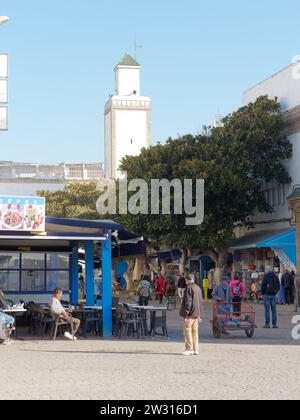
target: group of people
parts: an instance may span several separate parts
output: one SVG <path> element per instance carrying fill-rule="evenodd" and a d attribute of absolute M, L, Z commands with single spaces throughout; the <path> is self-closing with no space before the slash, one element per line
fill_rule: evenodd
<path fill-rule="evenodd" d="M 271 267 L 266 267 L 265 273 L 260 284 L 260 292 L 263 298 L 265 309 L 265 323 L 264 328 L 269 330 L 271 323 L 271 312 L 272 314 L 272 325 L 274 329 L 278 329 L 277 320 L 277 297 L 280 292 L 281 286 L 279 278 Z M 246 286 L 242 281 L 239 274 L 233 274 L 231 282 L 228 277 L 224 276 L 221 285 L 215 287 L 212 295 L 213 299 L 219 302 L 228 302 L 232 304 L 233 308 L 233 314 L 239 316 L 241 312 L 241 303 L 246 294 Z"/>
<path fill-rule="evenodd" d="M 154 295 L 161 305 L 165 297 L 175 297 L 177 290 L 182 302 L 183 297 L 183 293 L 186 287 L 186 281 L 184 275 L 181 275 L 178 280 L 167 276 L 166 280 L 161 273 L 156 273 L 154 276 L 154 280 L 152 280 L 150 275 L 142 275 L 137 291 L 139 299 L 139 306 L 148 306 L 150 298 Z"/>
<path fill-rule="evenodd" d="M 273 329 L 278 329 L 277 301 L 278 295 L 283 288 L 285 292 L 286 301 L 291 304 L 296 294 L 296 307 L 300 306 L 300 274 L 294 275 L 286 270 L 280 280 L 271 266 L 266 268 L 265 273 L 260 284 L 260 293 L 262 294 L 265 308 L 265 322 L 264 329 L 270 329 L 272 324 Z M 183 290 L 183 297 L 180 315 L 183 319 L 183 326 L 185 341 L 185 356 L 199 355 L 199 324 L 203 319 L 203 298 L 201 289 L 196 285 L 194 277 L 189 275 L 185 277 L 186 286 Z M 231 279 L 227 276 L 222 276 L 222 283 L 214 287 L 212 294 L 212 298 L 216 301 L 232 305 L 232 314 L 240 317 L 242 301 L 246 294 L 246 287 L 239 274 L 235 272 Z"/>
<path fill-rule="evenodd" d="M 287 268 L 284 272 L 279 274 L 280 287 L 280 291 L 278 295 L 277 296 L 277 302 L 283 305 L 285 304 L 290 305 L 294 304 L 295 300 L 296 291 L 295 288 L 295 279 L 296 275 L 294 271 L 289 271 Z"/>

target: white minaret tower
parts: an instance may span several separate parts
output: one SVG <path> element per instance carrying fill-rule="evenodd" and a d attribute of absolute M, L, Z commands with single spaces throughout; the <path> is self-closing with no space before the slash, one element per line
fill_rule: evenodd
<path fill-rule="evenodd" d="M 140 75 L 141 67 L 130 55 L 126 54 L 122 60 L 115 68 L 115 95 L 110 98 L 105 107 L 105 176 L 108 178 L 118 178 L 118 171 L 120 162 L 126 155 L 135 156 L 139 154 L 142 148 L 146 148 L 150 146 L 152 141 L 152 113 L 151 98 L 141 96 L 140 89 Z"/>

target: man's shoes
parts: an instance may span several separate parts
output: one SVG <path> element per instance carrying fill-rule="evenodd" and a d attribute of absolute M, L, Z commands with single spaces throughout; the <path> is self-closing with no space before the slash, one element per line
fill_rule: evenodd
<path fill-rule="evenodd" d="M 264 325 L 264 327 L 262 328 L 266 329 L 270 329 L 270 325 L 266 325 L 268 324 Z"/>
<path fill-rule="evenodd" d="M 194 355 L 196 353 L 193 351 L 185 351 L 183 354 L 183 356 L 187 356 L 186 357 Z"/>
<path fill-rule="evenodd" d="M 195 356 L 199 356 L 199 352 L 197 351 L 195 351 L 194 354 Z"/>
<path fill-rule="evenodd" d="M 278 327 L 279 326 L 275 325 L 274 324 L 273 329 L 278 329 Z"/>
<path fill-rule="evenodd" d="M 74 341 L 74 337 L 68 332 L 65 332 L 64 335 L 65 338 L 71 341 Z"/>

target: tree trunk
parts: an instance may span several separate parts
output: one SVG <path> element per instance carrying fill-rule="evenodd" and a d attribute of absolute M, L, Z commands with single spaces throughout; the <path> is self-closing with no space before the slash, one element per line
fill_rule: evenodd
<path fill-rule="evenodd" d="M 207 251 L 207 255 L 214 261 L 216 265 L 215 272 L 215 280 L 218 285 L 222 283 L 222 276 L 227 275 L 228 257 L 228 246 L 223 242 L 217 245 L 215 249 L 211 249 Z"/>
<path fill-rule="evenodd" d="M 187 266 L 188 258 L 188 250 L 185 248 L 184 248 L 180 250 L 182 252 L 182 256 L 180 262 L 180 272 L 183 273 L 184 273 Z"/>
<path fill-rule="evenodd" d="M 133 276 L 133 281 L 135 281 L 140 280 L 141 275 L 146 272 L 146 264 L 145 257 L 143 256 L 138 256 L 136 259 L 134 271 Z"/>
<path fill-rule="evenodd" d="M 132 291 L 133 283 L 133 277 L 135 265 L 135 259 L 133 258 L 129 258 L 127 262 L 128 262 L 128 270 L 126 274 L 125 275 L 126 280 L 128 285 L 128 291 Z"/>
<path fill-rule="evenodd" d="M 222 276 L 227 275 L 228 259 L 228 248 L 224 243 L 224 246 L 218 249 L 218 259 L 216 265 L 216 274 L 215 272 L 217 284 L 221 284 L 222 282 Z"/>

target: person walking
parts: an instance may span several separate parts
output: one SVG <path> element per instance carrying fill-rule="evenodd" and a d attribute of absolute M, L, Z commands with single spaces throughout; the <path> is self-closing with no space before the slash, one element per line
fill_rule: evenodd
<path fill-rule="evenodd" d="M 294 277 L 292 275 L 289 271 L 290 270 L 285 270 L 285 272 L 283 276 L 282 277 L 282 286 L 284 289 L 285 301 L 287 305 L 291 305 L 293 302 L 294 281 Z"/>
<path fill-rule="evenodd" d="M 165 292 L 164 285 L 165 284 L 163 276 L 160 274 L 159 274 L 156 279 L 154 283 L 155 290 L 155 294 L 159 300 L 160 304 L 162 305 Z"/>
<path fill-rule="evenodd" d="M 278 276 L 274 273 L 271 267 L 267 267 L 266 272 L 263 279 L 262 286 L 262 294 L 264 298 L 265 314 L 265 322 L 264 329 L 270 329 L 270 321 L 271 323 L 270 310 L 272 313 L 272 320 L 273 328 L 276 329 L 278 328 L 277 321 L 277 303 L 276 296 L 280 289 L 280 284 Z"/>
<path fill-rule="evenodd" d="M 185 351 L 182 355 L 186 356 L 199 355 L 199 325 L 202 321 L 203 315 L 203 299 L 202 292 L 199 286 L 196 285 L 194 276 L 190 275 L 187 278 L 187 286 L 185 290 L 184 296 L 180 312 L 180 316 L 182 317 L 183 321 L 183 330 L 185 341 Z"/>
<path fill-rule="evenodd" d="M 240 274 L 236 273 L 232 275 L 232 279 L 230 283 L 230 292 L 231 300 L 233 304 L 233 312 L 235 316 L 239 317 L 241 314 L 241 306 L 242 300 L 246 293 L 246 287 L 244 283 L 240 280 Z"/>
<path fill-rule="evenodd" d="M 184 296 L 185 291 L 187 286 L 186 280 L 183 273 L 179 276 L 178 281 L 178 285 L 177 283 L 178 291 L 178 295 L 180 299 L 180 303 L 182 304 Z"/>
<path fill-rule="evenodd" d="M 140 281 L 138 289 L 139 305 L 140 306 L 147 306 L 149 305 L 149 301 L 151 297 L 152 291 L 151 281 L 149 276 L 144 276 L 142 280 Z"/>

